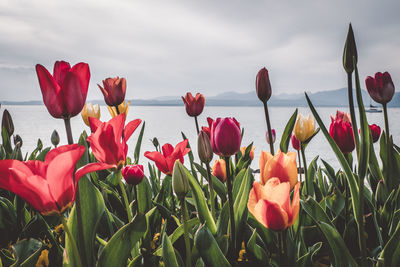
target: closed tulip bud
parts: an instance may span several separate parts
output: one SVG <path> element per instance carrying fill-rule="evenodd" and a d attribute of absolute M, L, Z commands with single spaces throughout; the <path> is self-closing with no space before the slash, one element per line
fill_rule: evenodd
<path fill-rule="evenodd" d="M 349 24 L 349 28 L 343 53 L 343 66 L 346 72 L 351 74 L 354 70 L 354 66 L 353 57 L 355 58 L 355 63 L 357 63 L 357 51 L 353 30 L 351 24 Z"/>
<path fill-rule="evenodd" d="M 256 90 L 258 98 L 263 102 L 267 102 L 270 98 L 272 93 L 268 72 L 268 71 L 265 67 L 261 69 L 260 69 L 256 77 Z"/>
<path fill-rule="evenodd" d="M 373 141 L 373 143 L 377 142 L 379 139 L 381 133 L 381 129 L 378 125 L 374 124 L 370 125 L 369 124 L 369 128 L 370 128 Z"/>
<path fill-rule="evenodd" d="M 224 159 L 219 159 L 215 161 L 212 167 L 212 174 L 216 177 L 222 182 L 224 183 L 225 182 L 227 178 L 226 167 L 226 163 Z"/>
<path fill-rule="evenodd" d="M 331 116 L 332 120 L 329 131 L 330 136 L 332 137 L 338 146 L 342 153 L 349 153 L 353 151 L 355 147 L 355 145 L 352 128 L 351 122 L 348 121 L 342 117 L 337 115 L 341 113 L 337 113 L 336 119 Z"/>
<path fill-rule="evenodd" d="M 2 128 L 5 128 L 6 132 L 7 132 L 8 136 L 12 136 L 12 135 L 14 132 L 14 126 L 12 118 L 10 114 L 6 108 L 3 112 L 2 123 Z"/>
<path fill-rule="evenodd" d="M 182 99 L 185 105 L 186 111 L 189 116 L 193 117 L 197 116 L 201 114 L 204 108 L 205 102 L 205 98 L 203 94 L 197 93 L 195 97 L 189 92 L 187 93 L 186 93 L 185 97 L 182 97 Z"/>
<path fill-rule="evenodd" d="M 100 108 L 98 104 L 94 105 L 93 105 L 90 103 L 86 103 L 83 108 L 81 112 L 81 115 L 84 122 L 87 126 L 90 126 L 89 119 L 87 118 L 92 117 L 93 117 L 97 119 L 100 119 Z"/>
<path fill-rule="evenodd" d="M 151 140 L 154 146 L 154 147 L 158 148 L 159 144 L 159 142 L 157 138 L 155 137 Z"/>
<path fill-rule="evenodd" d="M 211 145 L 214 153 L 218 155 L 227 157 L 235 154 L 239 151 L 241 142 L 241 136 L 240 125 L 235 118 L 217 118 L 213 123 L 211 131 Z"/>
<path fill-rule="evenodd" d="M 52 133 L 51 138 L 51 143 L 56 147 L 57 147 L 60 141 L 60 138 L 58 133 L 55 129 Z"/>
<path fill-rule="evenodd" d="M 315 126 L 314 119 L 310 116 L 312 115 L 308 115 L 308 117 L 305 117 L 301 114 L 299 114 L 295 123 L 293 131 L 296 137 L 300 142 L 304 142 L 308 139 L 314 134 L 315 130 Z"/>
<path fill-rule="evenodd" d="M 293 148 L 298 151 L 301 149 L 299 140 L 298 140 L 294 134 L 292 134 L 291 139 L 291 143 Z"/>
<path fill-rule="evenodd" d="M 19 145 L 17 146 L 22 147 L 23 142 L 21 136 L 17 134 L 17 135 L 14 136 L 14 144 L 15 146 Z"/>
<path fill-rule="evenodd" d="M 104 98 L 105 101 L 108 106 L 117 106 L 121 104 L 124 100 L 125 99 L 126 87 L 126 79 L 117 77 L 115 78 L 108 78 L 102 81 L 103 85 L 103 87 L 98 84 L 98 86 L 103 94 Z"/>
<path fill-rule="evenodd" d="M 253 145 L 249 153 L 249 155 L 250 159 L 253 160 L 254 158 L 254 152 L 255 148 Z M 246 146 L 242 147 L 240 149 L 242 156 L 246 155 L 245 154 L 245 152 L 247 148 Z"/>
<path fill-rule="evenodd" d="M 40 138 L 39 138 L 37 142 L 37 148 L 39 151 L 43 149 L 43 144 Z"/>
<path fill-rule="evenodd" d="M 200 160 L 204 163 L 210 163 L 213 157 L 213 152 L 212 150 L 210 141 L 208 136 L 207 133 L 202 130 L 201 130 L 198 136 L 198 153 Z"/>
<path fill-rule="evenodd" d="M 395 88 L 393 82 L 389 73 L 384 71 L 383 75 L 381 72 L 377 72 L 374 78 L 370 76 L 367 77 L 365 81 L 368 93 L 373 100 L 381 104 L 385 104 L 391 101 L 395 91 Z"/>
<path fill-rule="evenodd" d="M 377 189 L 375 195 L 375 199 L 378 204 L 383 205 L 386 201 L 388 197 L 388 191 L 385 184 L 383 180 L 380 180 L 378 184 Z"/>
<path fill-rule="evenodd" d="M 172 175 L 172 183 L 173 189 L 178 198 L 184 198 L 188 192 L 189 188 L 188 179 L 186 176 L 184 167 L 182 163 L 178 160 L 176 160 L 174 164 Z"/>
<path fill-rule="evenodd" d="M 121 171 L 122 175 L 127 183 L 131 185 L 136 185 L 138 184 L 142 181 L 144 176 L 143 165 L 128 165 L 121 169 Z"/>
<path fill-rule="evenodd" d="M 276 138 L 276 134 L 275 129 L 273 129 L 271 130 L 272 138 L 272 143 L 275 143 Z M 268 132 L 268 129 L 266 132 L 266 140 L 268 144 L 270 144 L 270 140 Z"/>

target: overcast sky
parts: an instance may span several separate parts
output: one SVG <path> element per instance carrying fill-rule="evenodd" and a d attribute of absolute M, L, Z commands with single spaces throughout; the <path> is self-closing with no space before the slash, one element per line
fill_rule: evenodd
<path fill-rule="evenodd" d="M 176 95 L 183 95 L 186 91 L 201 92 L 209 96 L 228 91 L 247 92 L 254 90 L 256 72 L 264 65 L 269 71 L 274 94 L 338 89 L 346 86 L 346 77 L 342 65 L 342 53 L 349 22 L 353 25 L 358 49 L 360 74 L 363 87 L 365 77 L 379 71 L 389 71 L 398 89 L 400 82 L 400 0 L 386 1 L 366 0 L 360 1 L 243 1 L 236 0 L 222 1 L 173 1 L 169 0 L 123 1 L 63 1 L 1 0 L 0 5 L 0 79 L 2 83 L 0 91 L 0 100 L 40 100 L 41 95 L 34 67 L 38 62 L 48 68 L 51 74 L 55 60 L 67 60 L 72 65 L 82 61 L 89 63 L 91 74 L 88 99 L 101 99 L 102 95 L 96 85 L 105 78 L 118 75 L 127 78 L 127 98 L 132 99 Z"/>

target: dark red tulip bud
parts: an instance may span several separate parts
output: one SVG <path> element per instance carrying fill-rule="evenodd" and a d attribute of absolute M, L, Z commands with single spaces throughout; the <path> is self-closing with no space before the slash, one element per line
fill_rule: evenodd
<path fill-rule="evenodd" d="M 330 135 L 334 140 L 342 152 L 343 153 L 349 153 L 353 151 L 355 147 L 354 138 L 353 136 L 352 125 L 349 121 L 343 119 L 338 116 L 336 116 L 336 118 L 331 117 L 332 120 L 329 131 Z"/>
<path fill-rule="evenodd" d="M 371 132 L 373 143 L 377 142 L 379 139 L 381 133 L 381 129 L 378 125 L 374 124 L 370 125 L 369 126 Z M 361 130 L 358 131 L 361 132 Z"/>
<path fill-rule="evenodd" d="M 202 130 L 201 130 L 198 136 L 198 153 L 199 157 L 202 162 L 207 163 L 211 162 L 211 161 L 213 157 L 213 152 L 209 138 L 206 132 Z"/>
<path fill-rule="evenodd" d="M 268 71 L 264 66 L 258 73 L 256 77 L 256 90 L 258 98 L 263 102 L 265 102 L 269 100 L 271 96 L 272 92 L 269 78 Z"/>
<path fill-rule="evenodd" d="M 128 165 L 121 169 L 121 171 L 122 175 L 127 183 L 131 185 L 136 185 L 140 183 L 143 179 L 144 175 L 143 165 Z"/>
<path fill-rule="evenodd" d="M 294 134 L 292 134 L 291 139 L 291 143 L 293 148 L 298 151 L 302 148 L 300 148 L 300 143 L 299 141 Z"/>
<path fill-rule="evenodd" d="M 10 114 L 6 108 L 3 112 L 2 123 L 2 128 L 5 128 L 6 132 L 7 132 L 8 136 L 12 136 L 12 135 L 14 132 L 14 126 L 12 118 Z"/>
<path fill-rule="evenodd" d="M 59 143 L 60 141 L 60 138 L 58 132 L 55 130 L 54 130 L 51 136 L 51 142 L 56 148 Z"/>
<path fill-rule="evenodd" d="M 108 78 L 102 81 L 103 85 L 103 87 L 101 87 L 98 83 L 98 86 L 103 94 L 104 95 L 104 99 L 107 105 L 110 106 L 117 106 L 121 104 L 125 99 L 126 87 L 126 79 L 117 77 L 115 78 Z"/>
<path fill-rule="evenodd" d="M 224 156 L 230 156 L 235 154 L 239 151 L 241 142 L 241 136 L 240 125 L 235 118 L 217 118 L 214 122 L 212 126 L 211 133 L 211 145 L 213 150 L 217 155 Z"/>
<path fill-rule="evenodd" d="M 377 72 L 374 78 L 370 76 L 367 77 L 365 81 L 368 93 L 373 100 L 381 104 L 386 104 L 386 103 L 390 102 L 394 94 L 395 88 L 390 75 L 387 71 L 382 74 L 381 72 Z"/>
<path fill-rule="evenodd" d="M 351 74 L 354 70 L 354 66 L 353 57 L 355 57 L 355 63 L 357 63 L 357 51 L 353 30 L 351 24 L 349 24 L 349 28 L 345 45 L 343 53 L 343 66 L 346 72 Z"/>
<path fill-rule="evenodd" d="M 187 92 L 184 98 L 183 96 L 182 99 L 185 105 L 186 111 L 189 116 L 193 117 L 197 116 L 201 114 L 204 108 L 205 102 L 205 98 L 203 94 L 197 93 L 195 97 L 194 98 L 190 92 Z"/>
<path fill-rule="evenodd" d="M 68 118 L 73 117 L 80 113 L 84 105 L 86 100 L 90 77 L 89 65 L 81 62 L 75 65 L 71 68 L 69 63 L 64 61 L 57 61 L 54 66 L 53 76 L 51 75 L 45 67 L 39 64 L 36 65 L 36 70 L 43 98 L 43 102 L 51 115 L 56 118 Z"/>

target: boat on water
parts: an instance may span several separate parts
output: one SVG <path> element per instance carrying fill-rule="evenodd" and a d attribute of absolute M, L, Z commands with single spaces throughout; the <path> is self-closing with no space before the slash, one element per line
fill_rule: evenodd
<path fill-rule="evenodd" d="M 365 112 L 374 113 L 381 113 L 382 111 L 383 110 L 378 108 L 378 107 L 371 104 L 370 105 L 369 109 L 365 109 Z"/>

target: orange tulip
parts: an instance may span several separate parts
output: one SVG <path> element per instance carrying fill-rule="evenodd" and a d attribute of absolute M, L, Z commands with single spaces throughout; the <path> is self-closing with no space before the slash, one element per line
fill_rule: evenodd
<path fill-rule="evenodd" d="M 268 180 L 274 177 L 278 178 L 282 182 L 290 182 L 290 189 L 293 189 L 297 182 L 297 171 L 296 156 L 296 152 L 290 152 L 286 153 L 280 152 L 273 156 L 269 152 L 263 151 L 261 153 L 259 162 L 260 166 L 260 181 L 263 186 Z"/>
<path fill-rule="evenodd" d="M 212 167 L 212 174 L 216 177 L 222 182 L 225 182 L 227 178 L 226 167 L 226 163 L 224 159 L 219 159 L 215 161 Z"/>
<path fill-rule="evenodd" d="M 257 182 L 254 182 L 253 187 L 250 192 L 248 203 L 247 205 L 250 212 L 259 222 L 267 228 L 278 231 L 283 230 L 291 226 L 292 226 L 298 215 L 299 211 L 299 189 L 300 183 L 297 183 L 294 189 L 294 193 L 292 202 L 290 202 L 290 186 L 289 182 L 282 182 L 282 184 L 278 178 L 271 178 L 263 185 Z"/>
<path fill-rule="evenodd" d="M 252 161 L 254 158 L 254 152 L 255 148 L 253 145 L 250 151 L 249 155 Z M 240 150 L 243 157 L 245 154 L 246 149 L 247 147 L 245 146 L 243 147 L 240 148 Z"/>

